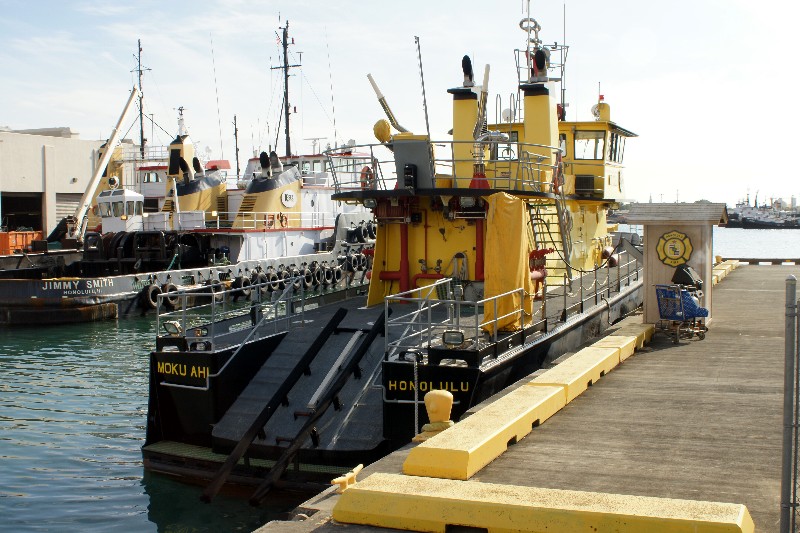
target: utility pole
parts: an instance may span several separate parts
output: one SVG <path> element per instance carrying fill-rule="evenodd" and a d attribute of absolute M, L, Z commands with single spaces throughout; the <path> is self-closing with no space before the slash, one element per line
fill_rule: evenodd
<path fill-rule="evenodd" d="M 293 65 L 289 65 L 288 60 L 288 33 L 289 21 L 287 20 L 286 25 L 282 28 L 282 37 L 279 37 L 283 51 L 283 65 L 278 67 L 271 67 L 272 70 L 279 69 L 283 69 L 284 79 L 284 113 L 285 127 L 286 149 L 285 157 L 291 155 L 289 122 L 290 108 L 288 94 L 288 90 L 289 68 L 299 67 L 299 64 Z M 292 44 L 295 44 L 292 38 Z"/>
<path fill-rule="evenodd" d="M 233 122 L 234 130 L 235 148 L 236 170 L 237 179 L 239 179 L 241 175 L 240 173 L 239 152 L 238 141 L 238 137 L 237 118 L 235 114 L 234 116 Z"/>

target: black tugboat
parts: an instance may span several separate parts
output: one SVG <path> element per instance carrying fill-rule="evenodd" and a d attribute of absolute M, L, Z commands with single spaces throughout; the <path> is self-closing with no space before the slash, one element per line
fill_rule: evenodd
<path fill-rule="evenodd" d="M 521 24 L 527 35 L 526 49 L 516 51 L 524 119 L 513 114 L 492 125 L 486 118 L 489 66 L 480 86 L 476 85 L 468 57 L 463 59 L 464 84 L 448 91 L 453 97 L 453 139 L 441 143 L 407 131 L 398 124 L 382 94 L 370 77 L 388 120 L 374 125 L 379 144 L 356 147 L 375 162 L 354 182 L 336 171 L 336 198 L 371 208 L 378 223 L 367 295 L 347 293 L 342 301 L 310 300 L 288 279 L 285 290 L 241 316 L 209 320 L 178 313 L 158 319 L 169 328 L 160 334 L 151 357 L 150 400 L 143 457 L 146 469 L 209 482 L 203 497 L 209 500 L 226 481 L 259 485 L 251 500 L 258 503 L 272 486 L 334 477 L 360 463 L 367 463 L 410 441 L 426 421 L 422 398 L 429 389 L 446 389 L 454 394 L 453 418 L 591 337 L 641 304 L 640 262 L 613 247 L 605 211 L 623 198 L 620 176 L 623 140 L 635 135 L 611 122 L 608 103 L 595 105 L 596 122 L 568 122 L 548 91 L 550 55 L 564 46 L 542 46 L 536 21 L 527 17 Z"/>

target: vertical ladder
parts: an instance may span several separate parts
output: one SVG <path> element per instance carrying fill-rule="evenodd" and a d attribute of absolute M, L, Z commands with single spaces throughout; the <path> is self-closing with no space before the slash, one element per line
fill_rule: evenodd
<path fill-rule="evenodd" d="M 570 281 L 572 277 L 572 269 L 570 265 L 572 245 L 571 235 L 572 225 L 572 220 L 563 190 L 563 169 L 560 159 L 555 170 L 556 175 L 553 180 L 554 199 L 548 198 L 529 202 L 529 215 L 534 235 L 534 241 L 538 248 L 554 248 L 558 255 L 547 259 L 547 268 L 549 276 L 563 277 L 564 273 Z"/>

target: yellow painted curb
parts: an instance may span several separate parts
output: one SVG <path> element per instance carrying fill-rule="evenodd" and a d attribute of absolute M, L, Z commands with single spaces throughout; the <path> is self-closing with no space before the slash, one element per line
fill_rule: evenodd
<path fill-rule="evenodd" d="M 633 336 L 637 337 L 637 349 L 641 349 L 646 344 L 650 342 L 655 331 L 655 324 L 636 324 L 630 323 L 625 325 L 615 332 L 616 335 Z"/>
<path fill-rule="evenodd" d="M 509 444 L 521 440 L 537 425 L 542 423 L 565 405 L 565 395 L 562 387 L 523 387 L 516 389 L 439 434 L 411 449 L 403 465 L 403 473 L 410 475 L 466 480 L 507 450 Z"/>
<path fill-rule="evenodd" d="M 341 495 L 332 512 L 335 521 L 348 523 L 425 532 L 445 533 L 448 526 L 464 526 L 484 529 L 489 533 L 532 532 L 571 533 L 579 531 L 612 531 L 620 533 L 725 533 L 730 532 L 753 533 L 754 525 L 746 507 L 740 504 L 720 503 L 537 488 L 388 474 L 374 474 L 350 487 Z"/>
<path fill-rule="evenodd" d="M 619 350 L 612 348 L 593 348 L 589 347 L 581 350 L 562 362 L 531 380 L 527 385 L 541 386 L 565 385 L 566 403 L 570 402 L 598 380 L 603 375 L 619 364 Z"/>
<path fill-rule="evenodd" d="M 614 347 L 620 350 L 619 356 L 621 362 L 634 354 L 634 351 L 637 345 L 637 336 L 617 335 L 609 335 L 592 344 L 592 346 L 599 347 Z"/>

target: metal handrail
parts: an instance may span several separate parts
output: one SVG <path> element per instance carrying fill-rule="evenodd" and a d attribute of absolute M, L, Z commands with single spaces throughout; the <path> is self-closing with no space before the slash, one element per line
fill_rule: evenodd
<path fill-rule="evenodd" d="M 228 228 L 238 219 L 239 226 L 243 229 L 287 229 L 330 228 L 334 227 L 337 214 L 335 211 L 323 212 L 271 212 L 267 211 L 239 212 L 223 212 L 215 211 L 214 221 L 207 222 L 206 226 L 215 229 Z"/>
<path fill-rule="evenodd" d="M 485 155 L 498 154 L 496 158 L 482 157 L 485 177 L 491 189 L 522 190 L 551 193 L 555 192 L 552 182 L 553 172 L 557 167 L 557 155 L 563 152 L 559 147 L 539 144 L 488 139 L 480 141 Z M 334 186 L 337 193 L 349 190 L 367 189 L 372 190 L 393 190 L 396 184 L 396 173 L 394 155 L 385 144 L 364 144 L 352 148 L 368 152 L 372 162 L 369 175 L 362 173 L 343 172 L 335 157 L 335 150 L 326 151 L 334 180 Z M 434 188 L 456 188 L 456 180 L 463 180 L 465 189 L 472 178 L 475 160 L 474 141 L 428 141 L 434 176 Z M 468 156 L 460 157 L 455 156 L 457 146 L 469 146 Z M 517 150 L 513 159 L 500 157 L 510 146 Z M 443 147 L 446 156 L 437 156 Z"/>
<path fill-rule="evenodd" d="M 390 304 L 403 303 L 413 308 L 408 313 L 396 314 L 403 306 L 392 305 L 396 315 L 388 320 L 385 327 L 385 358 L 404 351 L 424 350 L 430 347 L 436 331 L 449 328 L 468 329 L 476 344 L 483 338 L 482 330 L 490 330 L 492 342 L 497 342 L 498 323 L 510 317 L 519 316 L 522 328 L 526 328 L 525 291 L 520 288 L 476 301 L 467 301 L 451 298 L 454 279 L 444 278 L 430 285 L 388 296 L 383 300 L 387 310 Z M 593 300 L 595 305 L 607 300 L 613 292 L 620 292 L 640 279 L 642 267 L 635 259 L 617 262 L 616 268 L 616 279 L 612 279 L 610 267 L 605 276 L 597 278 L 588 288 L 584 285 L 582 276 L 579 288 L 570 293 L 570 283 L 566 281 L 559 287 L 550 285 L 551 289 L 540 305 L 543 310 L 548 298 L 564 298 L 564 303 L 561 321 L 566 322 L 574 311 L 584 312 L 586 302 Z M 493 305 L 494 311 L 492 320 L 475 320 L 474 325 L 465 326 L 460 320 L 462 316 L 479 316 L 479 310 L 487 305 Z M 519 296 L 519 305 L 510 311 L 498 316 L 497 309 L 500 299 L 515 294 Z M 440 322 L 434 322 L 434 310 L 443 306 L 448 309 L 447 317 Z M 539 322 L 534 321 L 537 310 L 535 308 L 529 324 L 548 322 L 546 316 Z M 401 333 L 392 339 L 390 330 L 402 329 Z M 568 304 L 568 299 L 576 296 L 580 298 L 575 304 Z M 473 312 L 462 313 L 465 308 Z"/>
<path fill-rule="evenodd" d="M 286 279 L 286 288 L 276 300 L 264 304 L 272 309 L 271 313 L 265 311 L 258 323 L 254 324 L 245 338 L 217 372 L 206 376 L 206 382 L 205 386 L 188 385 L 162 382 L 160 384 L 168 387 L 207 391 L 210 387 L 210 379 L 218 377 L 225 371 L 230 363 L 235 360 L 240 351 L 253 337 L 262 326 L 270 324 L 274 326 L 274 333 L 277 333 L 277 326 L 280 316 L 279 307 L 285 306 L 285 319 L 287 323 L 286 331 L 289 329 L 290 321 L 293 315 L 291 309 L 291 302 L 295 300 L 296 283 L 301 281 L 300 277 Z M 223 295 L 222 303 L 226 300 L 225 294 L 232 295 L 242 289 L 233 289 L 212 294 L 211 313 L 212 321 L 208 336 L 202 338 L 209 339 L 212 343 L 212 351 L 213 347 L 215 317 L 215 296 Z M 299 285 L 299 296 L 301 321 L 304 321 L 305 305 L 305 292 L 301 282 Z M 266 287 L 268 283 L 251 285 L 251 290 L 260 295 L 261 288 Z M 185 306 L 179 311 L 185 321 Z M 158 297 L 160 302 L 162 297 L 167 296 L 162 294 Z M 170 313 L 159 314 L 159 318 Z M 188 296 L 187 294 L 180 294 L 182 298 Z M 260 302 L 253 302 L 253 305 L 260 304 Z"/>
<path fill-rule="evenodd" d="M 452 294 L 451 287 L 453 279 L 445 278 L 427 286 L 388 296 L 384 300 L 384 305 L 388 309 L 390 304 L 401 303 L 416 304 L 416 310 L 394 317 L 387 321 L 385 335 L 385 356 L 388 357 L 403 348 L 421 349 L 425 345 L 430 348 L 435 330 L 449 327 L 464 328 L 460 321 L 463 308 L 472 309 L 471 316 L 478 316 L 478 310 L 488 304 L 493 306 L 493 319 L 481 321 L 476 320 L 474 326 L 467 329 L 474 330 L 474 342 L 477 343 L 482 336 L 481 329 L 491 328 L 493 340 L 497 341 L 498 324 L 505 319 L 516 315 L 520 317 L 522 327 L 525 328 L 524 290 L 520 288 L 512 290 L 476 301 L 469 301 L 447 298 L 430 299 L 436 289 L 443 286 L 446 295 Z M 497 311 L 500 299 L 517 294 L 520 304 L 509 312 L 499 315 Z M 449 310 L 445 322 L 437 323 L 433 321 L 433 310 L 444 305 Z M 403 327 L 403 332 L 392 341 L 388 331 L 393 327 Z M 397 309 L 398 305 L 391 308 Z M 415 297 L 415 293 L 421 295 Z"/>

